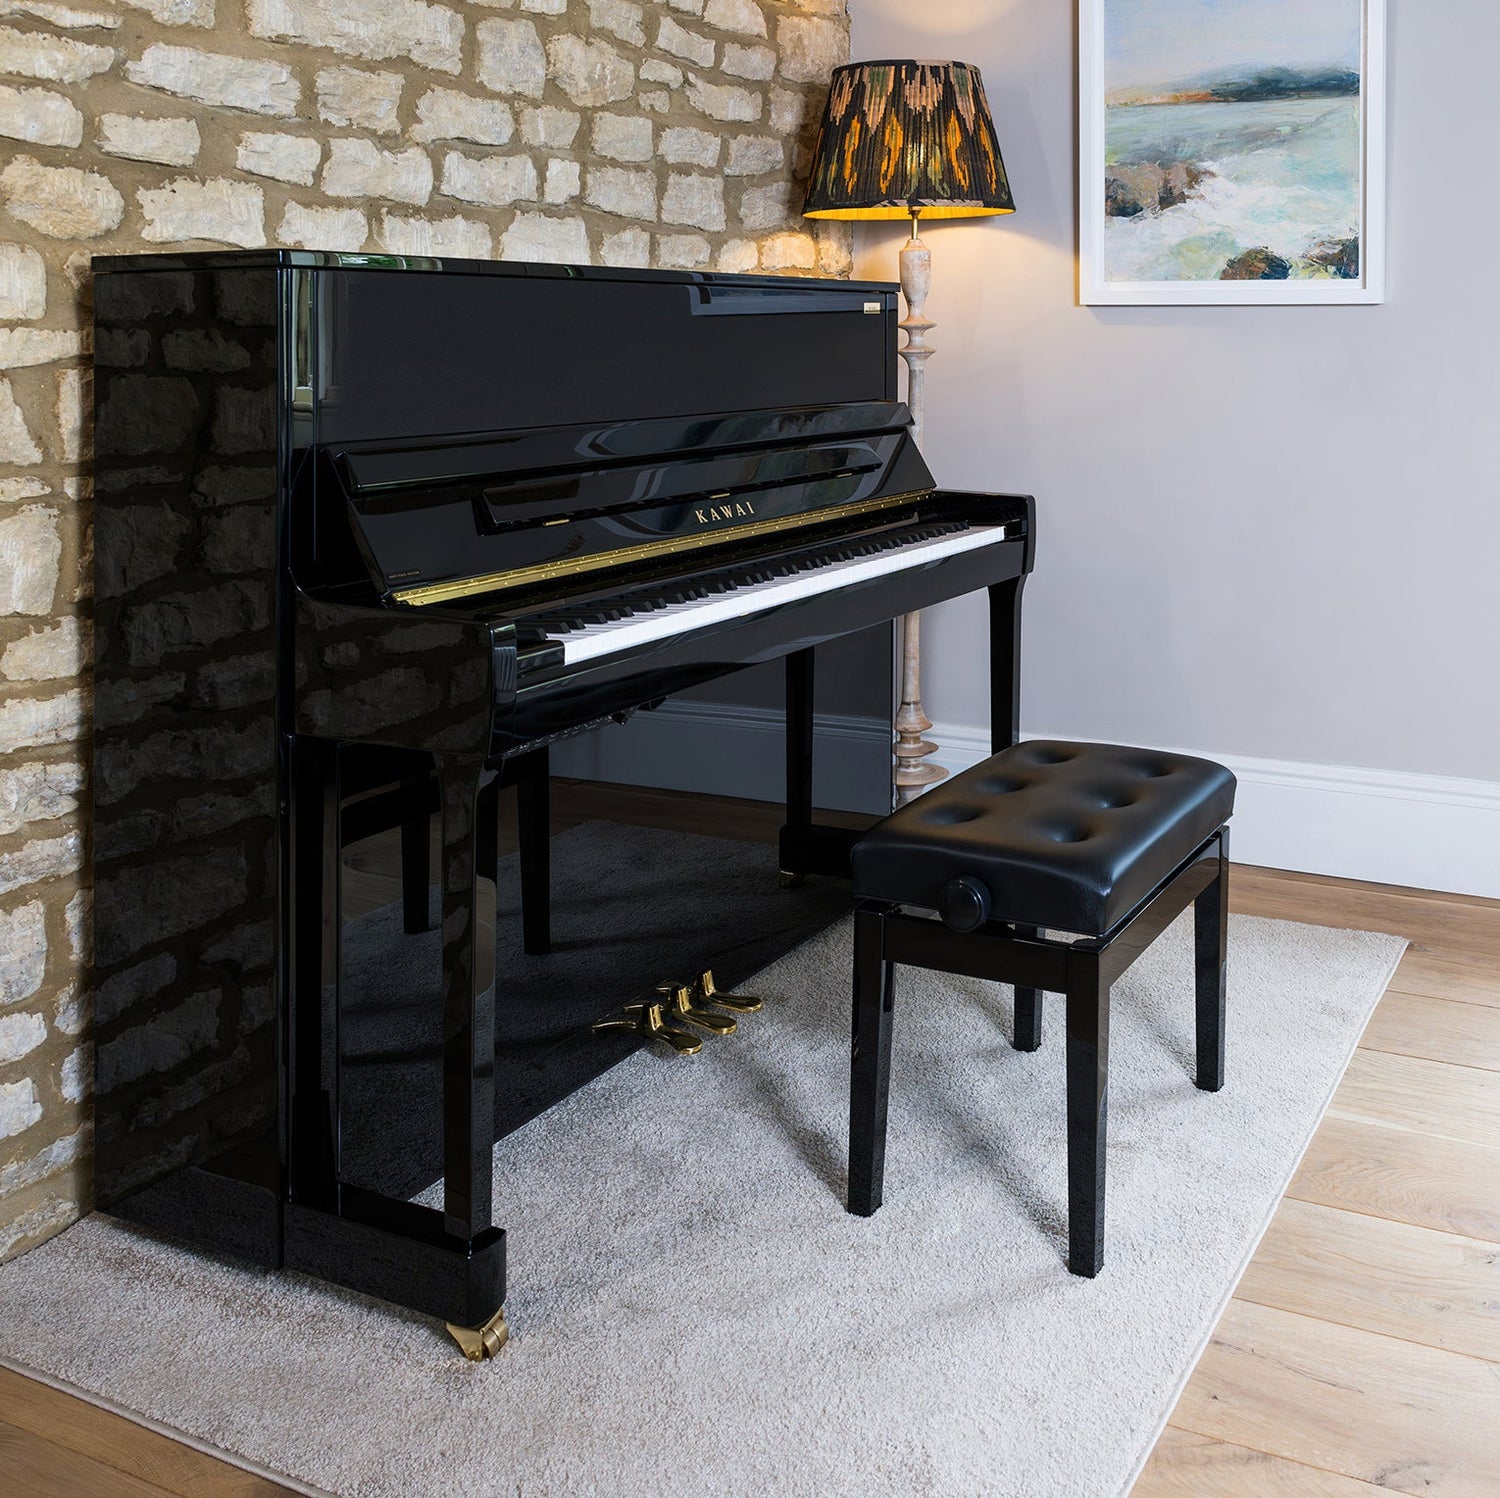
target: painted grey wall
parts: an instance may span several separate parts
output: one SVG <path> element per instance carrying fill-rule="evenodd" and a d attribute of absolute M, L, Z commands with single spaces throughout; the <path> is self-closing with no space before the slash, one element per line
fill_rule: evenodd
<path fill-rule="evenodd" d="M 1114 738 L 1268 758 L 1500 780 L 1500 383 L 1494 246 L 1500 244 L 1492 70 L 1500 45 L 1500 8 L 1481 0 L 1392 1 L 1389 34 L 1389 285 L 1385 306 L 1301 308 L 1079 308 L 1075 293 L 1075 40 L 1073 6 L 1038 0 L 853 0 L 853 57 L 956 57 L 981 67 L 1019 210 L 1012 218 L 938 223 L 923 234 L 935 257 L 926 449 L 939 481 L 951 486 L 1036 492 L 1040 504 L 1038 566 L 1027 593 L 1023 720 L 1027 731 Z M 927 709 L 938 721 L 986 722 L 981 604 L 969 599 L 936 611 L 924 631 Z M 900 230 L 861 229 L 855 274 L 893 278 Z"/>

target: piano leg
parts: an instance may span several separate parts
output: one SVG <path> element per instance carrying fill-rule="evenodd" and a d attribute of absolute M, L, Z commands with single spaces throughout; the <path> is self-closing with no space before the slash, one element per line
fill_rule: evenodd
<path fill-rule="evenodd" d="M 401 825 L 401 863 L 404 930 L 408 933 L 421 933 L 430 929 L 429 910 L 429 888 L 431 876 L 430 834 L 431 822 L 428 806 L 429 781 L 426 774 L 401 781 L 401 794 L 406 808 Z"/>
<path fill-rule="evenodd" d="M 1019 742 L 1021 614 L 1022 594 L 1026 574 L 989 587 L 990 645 L 991 753 Z"/>
<path fill-rule="evenodd" d="M 291 942 L 290 1129 L 283 1245 L 286 1266 L 476 1330 L 465 1355 L 490 1356 L 506 1340 L 500 1308 L 505 1290 L 505 1233 L 491 1225 L 491 1149 L 494 1132 L 494 955 L 495 837 L 482 849 L 479 822 L 497 817 L 496 778 L 477 757 L 438 759 L 442 816 L 444 1206 L 442 1212 L 342 1182 L 337 1151 L 341 1128 L 338 1079 L 340 802 L 337 744 L 300 737 L 291 766 L 290 871 Z"/>
<path fill-rule="evenodd" d="M 799 886 L 808 870 L 803 863 L 807 841 L 811 832 L 814 741 L 814 649 L 808 648 L 787 656 L 785 699 L 786 729 L 786 821 L 781 834 L 781 883 L 784 888 Z"/>

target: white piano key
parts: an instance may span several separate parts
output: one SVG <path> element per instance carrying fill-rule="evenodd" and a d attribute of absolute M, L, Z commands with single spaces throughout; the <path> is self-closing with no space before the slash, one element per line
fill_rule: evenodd
<path fill-rule="evenodd" d="M 711 625 L 741 619 L 785 604 L 804 600 L 869 579 L 885 577 L 1006 540 L 1010 532 L 1007 525 L 972 526 L 961 532 L 890 548 L 870 556 L 828 563 L 808 571 L 745 586 L 698 601 L 671 604 L 636 617 L 588 625 L 571 631 L 561 640 L 565 663 L 572 664 L 635 649 L 662 639 L 681 636 Z"/>

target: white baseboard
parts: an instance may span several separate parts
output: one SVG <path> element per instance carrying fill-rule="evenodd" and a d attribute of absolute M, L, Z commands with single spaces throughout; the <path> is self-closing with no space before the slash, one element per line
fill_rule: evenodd
<path fill-rule="evenodd" d="M 1178 750 L 1165 744 L 1150 747 L 1215 759 L 1233 771 L 1239 782 L 1231 834 L 1232 856 L 1237 862 L 1409 887 L 1500 898 L 1500 782 L 1255 758 L 1202 750 Z M 989 752 L 988 730 L 970 724 L 937 723 L 929 736 L 941 747 L 935 759 L 953 774 L 984 758 Z M 1055 737 L 1028 733 L 1024 737 Z"/>
<path fill-rule="evenodd" d="M 1213 758 L 1233 770 L 1239 781 L 1231 840 L 1234 859 L 1241 863 L 1416 888 L 1500 898 L 1500 782 L 1255 758 L 1158 744 L 1149 747 Z M 625 726 L 554 748 L 554 773 L 779 802 L 784 793 L 784 726 L 780 710 L 673 699 L 654 712 L 638 714 Z M 872 810 L 882 789 L 874 746 L 889 735 L 884 724 L 874 719 L 820 715 L 815 719 L 816 802 L 840 810 Z M 940 747 L 934 759 L 952 774 L 964 770 L 989 754 L 988 729 L 968 724 L 938 723 L 928 736 Z"/>

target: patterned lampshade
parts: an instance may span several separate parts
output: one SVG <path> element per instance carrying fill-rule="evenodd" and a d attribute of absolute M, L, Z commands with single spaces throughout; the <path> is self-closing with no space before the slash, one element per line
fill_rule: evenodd
<path fill-rule="evenodd" d="M 805 217 L 835 219 L 902 219 L 918 211 L 923 218 L 991 215 L 1013 212 L 1014 205 L 978 69 L 962 62 L 906 61 L 861 62 L 835 68 L 803 209 Z"/>

